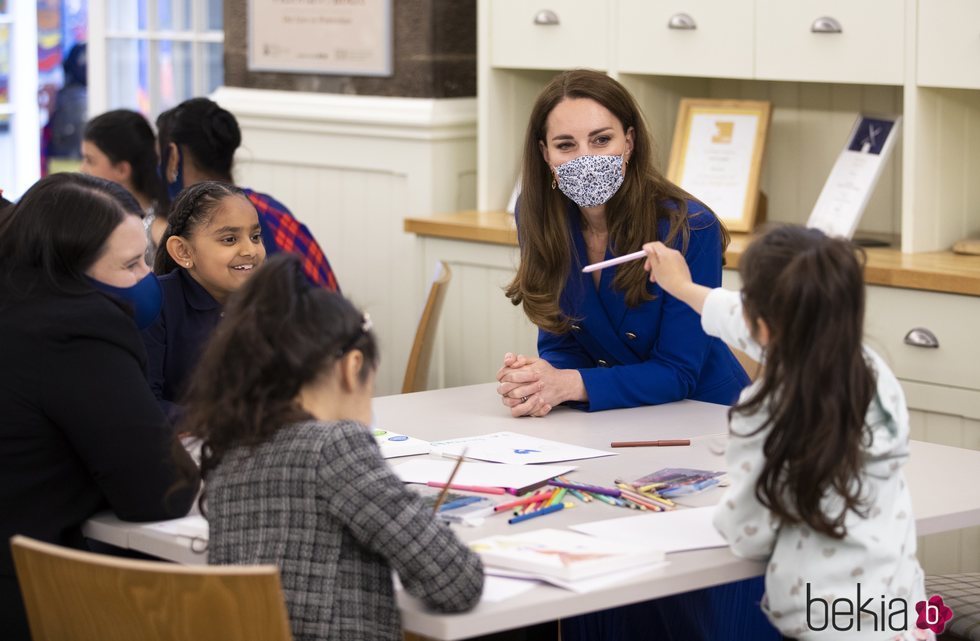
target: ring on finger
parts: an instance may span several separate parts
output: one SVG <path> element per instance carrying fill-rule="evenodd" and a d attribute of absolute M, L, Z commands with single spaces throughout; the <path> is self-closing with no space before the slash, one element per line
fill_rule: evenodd
<path fill-rule="evenodd" d="M 528 396 L 522 396 L 521 398 L 521 402 L 523 403 L 527 402 L 528 398 Z"/>

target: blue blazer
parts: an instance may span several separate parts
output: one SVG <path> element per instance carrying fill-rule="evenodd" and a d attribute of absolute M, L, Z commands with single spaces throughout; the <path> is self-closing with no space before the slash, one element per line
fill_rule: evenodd
<path fill-rule="evenodd" d="M 164 412 L 172 422 L 177 422 L 182 412 L 179 402 L 186 388 L 187 382 L 222 314 L 222 306 L 182 268 L 177 268 L 159 278 L 163 294 L 163 309 L 154 324 L 142 331 L 142 335 L 148 358 L 148 381 Z"/>
<path fill-rule="evenodd" d="M 592 274 L 582 274 L 581 269 L 587 262 L 586 248 L 576 211 L 569 216 L 573 243 L 572 266 L 560 303 L 562 311 L 573 320 L 572 331 L 559 335 L 539 330 L 538 355 L 558 369 L 577 369 L 581 374 L 589 399 L 583 408 L 592 411 L 666 403 L 687 398 L 722 404 L 733 404 L 750 380 L 727 346 L 722 341 L 704 334 L 699 315 L 684 303 L 667 294 L 657 284 L 647 283 L 647 289 L 655 298 L 634 308 L 627 307 L 624 293 L 613 288 L 615 269 L 602 270 L 599 288 L 595 287 Z M 722 265 L 721 228 L 718 219 L 700 203 L 688 201 L 690 237 L 685 256 L 695 282 L 712 288 L 720 286 Z M 665 219 L 658 226 L 658 237 L 666 238 L 669 225 Z M 607 250 L 606 259 L 614 256 Z"/>

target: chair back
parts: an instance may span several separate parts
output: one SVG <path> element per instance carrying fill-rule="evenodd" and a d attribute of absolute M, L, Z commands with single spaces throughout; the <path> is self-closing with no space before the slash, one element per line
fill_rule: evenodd
<path fill-rule="evenodd" d="M 439 261 L 436 266 L 435 274 L 430 284 L 428 295 L 418 326 L 406 369 L 401 393 L 424 391 L 427 387 L 436 330 L 452 273 L 447 263 Z"/>
<path fill-rule="evenodd" d="M 126 559 L 74 550 L 16 535 L 10 541 L 33 641 L 185 641 L 190 640 L 227 641 L 293 641 L 277 567 L 272 565 L 252 566 L 184 566 L 163 562 Z"/>

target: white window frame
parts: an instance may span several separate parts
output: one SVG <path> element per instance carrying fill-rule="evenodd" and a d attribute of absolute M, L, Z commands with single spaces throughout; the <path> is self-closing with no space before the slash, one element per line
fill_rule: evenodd
<path fill-rule="evenodd" d="M 0 15 L 0 21 L 10 25 L 11 64 L 9 88 L 10 104 L 0 106 L 0 113 L 12 115 L 11 131 L 14 153 L 13 184 L 0 185 L 6 198 L 16 200 L 35 182 L 40 178 L 40 116 L 38 102 L 37 13 L 36 3 L 29 0 L 9 0 L 7 14 Z"/>
<path fill-rule="evenodd" d="M 183 98 L 206 95 L 208 91 L 206 84 L 207 71 L 204 49 L 208 44 L 224 44 L 224 30 L 207 30 L 207 3 L 195 0 L 191 4 L 191 17 L 190 30 L 157 30 L 158 2 L 168 0 L 147 0 L 147 25 L 145 30 L 110 30 L 108 26 L 107 0 L 90 0 L 88 9 L 89 27 L 88 59 L 89 79 L 89 115 L 97 115 L 115 107 L 109 104 L 109 71 L 107 54 L 109 42 L 113 40 L 143 41 L 150 44 L 151 56 L 154 43 L 166 41 L 191 43 L 192 95 Z M 149 112 L 148 117 L 153 120 L 162 110 L 159 88 L 159 65 L 150 64 L 148 70 Z M 182 16 L 174 15 L 174 23 L 183 23 Z"/>

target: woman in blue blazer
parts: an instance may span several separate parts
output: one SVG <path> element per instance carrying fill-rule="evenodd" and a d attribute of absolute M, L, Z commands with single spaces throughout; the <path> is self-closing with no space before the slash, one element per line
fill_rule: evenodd
<path fill-rule="evenodd" d="M 526 135 L 518 223 L 522 260 L 506 294 L 539 328 L 538 359 L 508 354 L 498 374 L 498 392 L 514 416 L 544 416 L 561 403 L 592 411 L 671 402 L 688 398 L 724 404 L 734 403 L 749 379 L 726 345 L 703 332 L 699 317 L 687 306 L 648 282 L 641 260 L 585 275 L 582 266 L 639 250 L 647 240 L 659 239 L 684 253 L 695 281 L 713 288 L 721 285 L 722 254 L 729 238 L 723 226 L 708 208 L 667 180 L 655 169 L 652 139 L 634 99 L 622 85 L 600 72 L 576 70 L 560 74 L 544 89 L 534 105 Z M 762 579 L 755 579 L 563 620 L 562 639 L 764 640 L 780 638 L 757 608 L 763 593 Z"/>
<path fill-rule="evenodd" d="M 725 344 L 703 333 L 697 314 L 647 280 L 641 260 L 589 274 L 581 273 L 582 266 L 638 250 L 648 239 L 659 239 L 684 252 L 696 282 L 713 288 L 721 285 L 722 254 L 729 234 L 710 210 L 665 178 L 654 167 L 651 138 L 634 99 L 618 82 L 598 72 L 578 70 L 560 74 L 542 93 L 533 108 L 524 151 L 522 193 L 519 202 L 518 231 L 521 243 L 521 264 L 506 294 L 539 328 L 538 359 L 507 355 L 498 376 L 498 391 L 515 416 L 543 416 L 561 402 L 592 411 L 664 403 L 688 398 L 724 404 L 734 403 L 749 379 Z"/>

